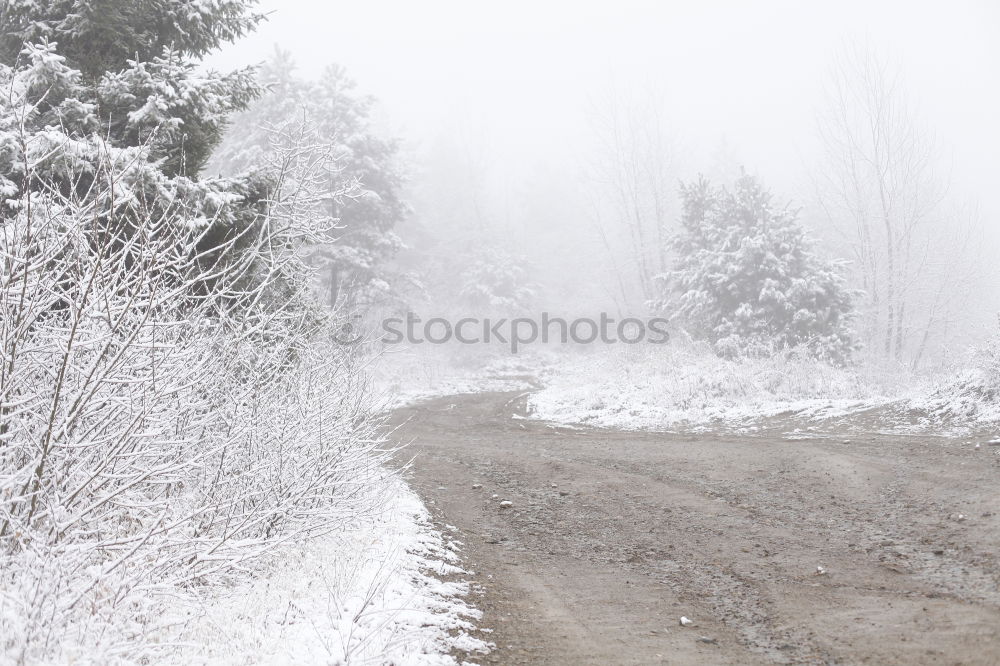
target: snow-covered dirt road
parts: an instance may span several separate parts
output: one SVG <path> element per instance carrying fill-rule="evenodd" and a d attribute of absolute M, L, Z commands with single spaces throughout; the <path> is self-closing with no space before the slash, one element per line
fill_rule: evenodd
<path fill-rule="evenodd" d="M 967 440 L 878 435 L 815 439 L 785 438 L 778 429 L 749 436 L 642 433 L 565 428 L 523 418 L 524 396 L 513 392 L 444 397 L 396 411 L 397 439 L 413 443 L 400 455 L 413 456 L 412 483 L 442 525 L 455 525 L 469 567 L 484 594 L 469 598 L 485 612 L 480 626 L 494 630 L 482 636 L 498 646 L 483 662 L 505 664 L 740 664 L 763 663 L 852 664 L 1000 664 L 1000 447 L 975 447 Z M 681 615 L 695 623 L 680 627 Z"/>

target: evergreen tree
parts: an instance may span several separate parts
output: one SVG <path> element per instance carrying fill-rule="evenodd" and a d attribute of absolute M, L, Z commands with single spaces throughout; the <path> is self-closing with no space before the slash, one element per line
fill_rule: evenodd
<path fill-rule="evenodd" d="M 126 69 L 128 61 L 149 62 L 170 50 L 187 59 L 200 59 L 210 52 L 252 31 L 264 19 L 264 15 L 251 10 L 258 0 L 6 0 L 0 11 L 0 62 L 12 66 L 26 43 L 57 42 L 68 65 L 92 82 L 98 81 L 107 73 Z"/>
<path fill-rule="evenodd" d="M 512 254 L 498 247 L 485 246 L 473 254 L 471 263 L 461 274 L 462 287 L 459 294 L 462 301 L 476 312 L 498 315 L 512 316 L 525 314 L 538 296 L 537 286 L 530 281 L 528 261 L 523 257 Z"/>
<path fill-rule="evenodd" d="M 331 174 L 329 187 L 336 190 L 345 182 L 357 183 L 351 195 L 330 199 L 330 214 L 337 219 L 337 227 L 331 233 L 332 242 L 315 248 L 314 259 L 322 263 L 331 304 L 365 305 L 391 298 L 395 290 L 389 285 L 395 280 L 388 274 L 386 263 L 403 245 L 393 230 L 409 210 L 400 193 L 404 178 L 399 163 L 399 141 L 381 136 L 373 127 L 371 117 L 375 99 L 357 92 L 356 84 L 341 66 L 329 66 L 315 82 L 296 77 L 291 56 L 279 50 L 262 69 L 260 80 L 268 92 L 235 119 L 236 129 L 227 135 L 212 161 L 212 168 L 222 174 L 238 172 L 260 162 L 271 148 L 274 130 L 291 121 L 303 121 L 317 140 L 330 145 L 338 160 L 338 174 Z"/>
<path fill-rule="evenodd" d="M 704 178 L 680 188 L 683 201 L 682 232 L 672 242 L 678 258 L 666 284 L 676 297 L 674 314 L 684 321 L 695 336 L 710 341 L 720 356 L 759 355 L 794 347 L 805 348 L 813 355 L 839 364 L 847 361 L 856 346 L 850 324 L 853 314 L 851 297 L 836 265 L 820 260 L 797 220 L 795 212 L 786 207 L 775 207 L 770 193 L 753 177 L 743 174 L 732 191 L 713 187 Z"/>
<path fill-rule="evenodd" d="M 0 62 L 11 69 L 36 68 L 35 79 L 27 101 L 38 105 L 33 130 L 52 125 L 62 128 L 71 139 L 99 133 L 112 147 L 148 147 L 150 160 L 163 160 L 162 169 L 166 175 L 196 175 L 221 137 L 228 115 L 245 107 L 258 91 L 250 68 L 227 74 L 196 71 L 197 61 L 213 49 L 252 30 L 263 18 L 250 10 L 257 0 L 11 0 L 0 15 Z M 76 113 L 67 119 L 65 105 L 71 105 Z"/>
<path fill-rule="evenodd" d="M 129 234 L 128 215 L 183 218 L 189 226 L 192 249 L 202 266 L 239 260 L 241 249 L 261 242 L 287 244 L 296 240 L 272 227 L 277 183 L 276 174 L 260 167 L 229 178 L 200 178 L 205 162 L 219 142 L 231 114 L 245 108 L 259 93 L 252 68 L 226 74 L 198 69 L 198 59 L 216 47 L 253 29 L 262 17 L 251 10 L 257 0 L 15 0 L 4 5 L 0 19 L 0 203 L 0 222 L 13 218 L 31 197 L 58 194 L 85 206 L 101 188 L 94 186 L 97 179 L 113 179 L 118 202 L 142 202 L 95 214 L 89 225 L 115 226 L 115 234 Z M 270 269 L 262 264 L 246 273 L 250 284 Z"/>

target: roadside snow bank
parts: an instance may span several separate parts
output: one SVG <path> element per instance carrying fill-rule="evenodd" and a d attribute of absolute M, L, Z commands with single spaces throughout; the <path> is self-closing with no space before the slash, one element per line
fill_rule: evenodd
<path fill-rule="evenodd" d="M 876 376 L 832 367 L 806 360 L 779 358 L 732 361 L 722 358 L 694 346 L 614 348 L 568 357 L 549 371 L 545 388 L 529 396 L 529 408 L 535 418 L 564 423 L 575 423 L 623 429 L 665 429 L 676 427 L 703 429 L 742 425 L 754 419 L 793 412 L 811 418 L 823 418 L 886 404 L 898 398 L 888 384 Z"/>
<path fill-rule="evenodd" d="M 244 581 L 225 589 L 208 589 L 197 602 L 177 606 L 169 622 L 181 626 L 173 635 L 173 647 L 163 647 L 162 659 L 204 664 L 347 664 L 448 665 L 457 663 L 449 651 L 486 652 L 489 645 L 469 635 L 480 613 L 462 599 L 470 592 L 456 554 L 459 544 L 435 530 L 423 502 L 398 478 L 380 511 L 337 532 L 303 545 L 288 544 Z"/>
<path fill-rule="evenodd" d="M 926 415 L 927 419 L 941 423 L 973 425 L 991 425 L 1000 424 L 1000 335 L 975 352 L 971 367 L 958 373 L 941 385 L 910 401 L 911 408 Z"/>

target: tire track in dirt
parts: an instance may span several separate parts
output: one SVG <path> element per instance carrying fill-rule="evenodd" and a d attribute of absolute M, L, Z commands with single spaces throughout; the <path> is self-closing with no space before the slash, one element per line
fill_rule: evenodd
<path fill-rule="evenodd" d="M 446 397 L 395 412 L 396 437 L 411 444 L 413 484 L 441 522 L 459 527 L 467 561 L 483 594 L 477 601 L 497 650 L 482 661 L 505 664 L 742 664 L 765 663 L 854 664 L 1000 664 L 1000 524 L 995 487 L 1000 476 L 1000 457 L 950 440 L 879 435 L 850 440 L 785 438 L 774 431 L 759 435 L 650 433 L 566 429 L 520 418 L 518 394 L 486 394 Z M 697 620 L 695 627 L 678 627 L 681 614 Z M 500 509 L 500 499 L 514 502 L 510 509 Z"/>

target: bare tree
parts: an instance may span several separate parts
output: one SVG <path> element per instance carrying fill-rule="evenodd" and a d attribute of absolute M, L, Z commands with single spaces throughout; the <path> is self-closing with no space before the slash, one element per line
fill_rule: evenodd
<path fill-rule="evenodd" d="M 676 212 L 674 167 L 676 150 L 668 129 L 660 97 L 648 88 L 637 99 L 619 90 L 611 90 L 601 104 L 596 104 L 590 116 L 600 144 L 592 174 L 605 203 L 604 209 L 598 208 L 594 218 L 602 244 L 607 250 L 619 284 L 628 283 L 636 286 L 645 303 L 657 299 L 657 277 L 668 270 L 670 226 Z M 625 260 L 618 259 L 609 239 L 623 239 Z M 620 266 L 627 266 L 625 277 L 620 274 Z"/>
<path fill-rule="evenodd" d="M 826 163 L 816 182 L 819 203 L 830 224 L 847 243 L 855 263 L 858 285 L 866 294 L 861 333 L 869 351 L 895 363 L 918 362 L 924 357 L 930 337 L 945 330 L 959 301 L 954 298 L 968 273 L 974 218 L 949 214 L 945 205 L 947 189 L 938 171 L 939 156 L 934 139 L 919 124 L 905 97 L 899 70 L 882 61 L 868 46 L 856 45 L 844 50 L 836 62 L 828 91 L 828 107 L 820 120 L 820 134 L 825 150 Z"/>

